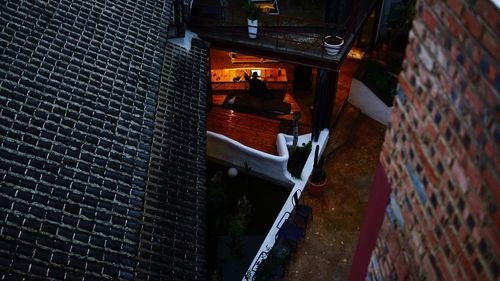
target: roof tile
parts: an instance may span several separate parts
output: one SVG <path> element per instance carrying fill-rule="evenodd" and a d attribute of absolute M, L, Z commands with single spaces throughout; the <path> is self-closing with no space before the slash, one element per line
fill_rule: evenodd
<path fill-rule="evenodd" d="M 138 143 L 151 141 L 161 66 L 157 63 L 163 59 L 167 21 L 170 16 L 170 2 L 162 3 L 146 0 L 133 1 L 119 0 L 113 2 L 101 0 L 81 1 L 41 1 L 33 2 L 9 0 L 2 11 L 1 24 L 4 28 L 0 36 L 0 114 L 0 163 L 2 188 L 0 218 L 10 218 L 9 224 L 0 226 L 1 271 L 20 276 L 29 271 L 30 276 L 41 278 L 48 276 L 61 279 L 66 275 L 94 279 L 132 279 L 135 264 L 132 255 L 137 247 L 146 165 L 149 158 L 149 145 Z M 102 254 L 96 255 L 95 237 L 102 237 L 103 241 L 109 241 L 110 247 L 99 250 Z M 127 145 L 127 157 L 120 156 L 125 152 L 110 153 L 111 143 Z M 23 249 L 36 252 L 34 256 L 22 254 Z M 131 243 L 121 243 L 126 232 Z M 117 180 L 109 186 L 102 178 Z M 18 245 L 17 250 L 9 251 L 7 245 Z M 123 221 L 114 228 L 111 221 Z M 134 193 L 133 201 L 126 195 Z M 122 127 L 116 127 L 120 120 Z"/>

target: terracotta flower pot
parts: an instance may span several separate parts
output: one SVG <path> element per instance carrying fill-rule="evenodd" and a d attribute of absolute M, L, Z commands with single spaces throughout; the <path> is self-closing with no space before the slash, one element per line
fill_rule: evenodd
<path fill-rule="evenodd" d="M 319 197 L 323 195 L 326 186 L 327 180 L 326 176 L 325 179 L 323 182 L 319 183 L 314 183 L 310 181 L 311 177 L 309 177 L 308 182 L 307 189 L 308 193 L 312 195 L 312 196 Z"/>

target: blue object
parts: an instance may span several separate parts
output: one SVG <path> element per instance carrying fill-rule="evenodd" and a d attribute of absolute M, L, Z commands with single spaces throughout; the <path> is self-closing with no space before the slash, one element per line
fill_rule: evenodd
<path fill-rule="evenodd" d="M 308 205 L 304 204 L 300 204 L 298 193 L 301 191 L 299 190 L 293 194 L 293 198 L 294 210 L 295 210 L 293 219 L 295 223 L 298 216 L 302 221 L 305 229 L 307 229 L 309 218 L 312 218 L 312 208 Z"/>
<path fill-rule="evenodd" d="M 291 221 L 290 220 L 286 220 L 281 226 L 277 234 L 277 240 L 280 241 L 280 240 L 284 241 L 293 242 L 295 245 L 296 248 L 298 242 L 305 234 L 305 229 L 300 227 L 296 225 Z"/>

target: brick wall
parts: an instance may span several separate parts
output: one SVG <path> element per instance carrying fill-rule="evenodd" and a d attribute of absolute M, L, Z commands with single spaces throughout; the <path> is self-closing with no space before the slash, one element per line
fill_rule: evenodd
<path fill-rule="evenodd" d="M 499 70 L 500 48 L 500 12 L 494 4 L 487 0 L 460 0 L 442 1 L 422 0 L 417 3 L 417 15 L 414 21 L 400 79 L 400 86 L 380 158 L 392 187 L 392 193 L 376 247 L 373 252 L 367 276 L 367 280 L 500 280 L 500 176 L 498 170 L 500 166 L 499 148 L 500 138 L 500 75 Z"/>

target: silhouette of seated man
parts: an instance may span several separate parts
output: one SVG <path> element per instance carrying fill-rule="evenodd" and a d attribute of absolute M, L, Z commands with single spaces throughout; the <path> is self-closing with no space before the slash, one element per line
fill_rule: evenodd
<path fill-rule="evenodd" d="M 258 75 L 256 71 L 252 73 L 252 79 L 246 72 L 244 75 L 245 80 L 250 83 L 249 94 L 251 96 L 253 96 L 262 98 L 266 97 L 267 93 L 267 87 L 265 83 L 262 80 L 258 79 Z"/>

